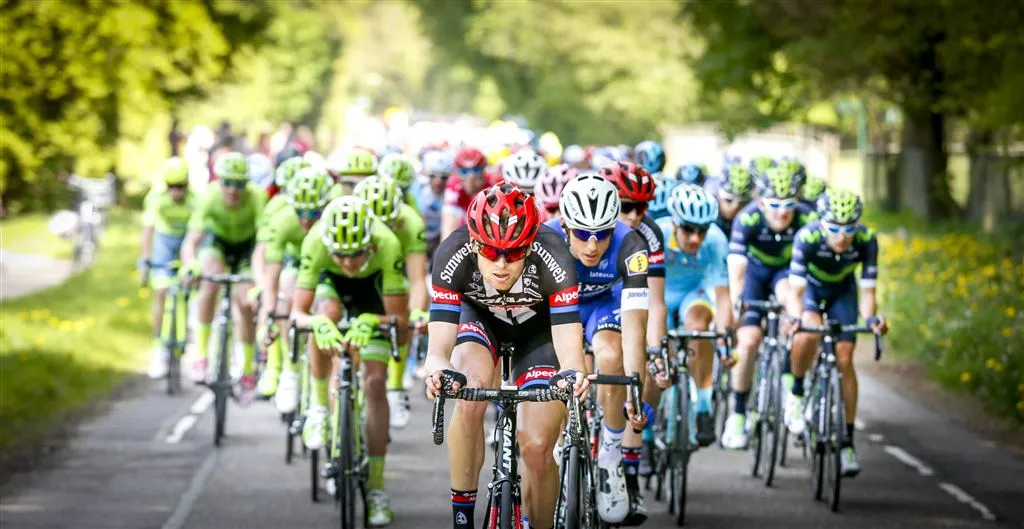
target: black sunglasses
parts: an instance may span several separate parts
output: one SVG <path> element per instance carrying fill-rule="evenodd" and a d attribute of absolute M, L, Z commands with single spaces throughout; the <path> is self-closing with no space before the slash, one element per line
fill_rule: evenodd
<path fill-rule="evenodd" d="M 705 235 L 710 228 L 710 224 L 696 224 L 684 223 L 677 226 L 684 234 L 689 235 Z"/>
<path fill-rule="evenodd" d="M 641 214 L 647 213 L 648 205 L 646 202 L 623 202 L 621 205 L 621 213 L 625 214 L 629 214 L 635 211 Z"/>

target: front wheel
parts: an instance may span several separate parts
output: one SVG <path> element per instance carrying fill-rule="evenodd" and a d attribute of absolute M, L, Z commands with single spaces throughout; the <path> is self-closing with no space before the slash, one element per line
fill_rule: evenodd
<path fill-rule="evenodd" d="M 580 529 L 584 527 L 581 523 L 581 497 L 584 491 L 581 490 L 581 474 L 579 458 L 580 458 L 579 447 L 572 446 L 567 450 L 563 452 L 561 477 L 560 481 L 562 485 L 556 513 L 558 520 L 557 526 L 569 529 Z"/>
<path fill-rule="evenodd" d="M 831 404 L 828 412 L 831 434 L 827 441 L 827 449 L 824 455 L 826 459 L 825 464 L 825 473 L 828 497 L 831 510 L 835 513 L 839 508 L 842 479 L 841 460 L 840 454 L 844 443 L 845 427 L 845 413 L 843 406 L 841 374 L 834 372 L 830 386 Z"/>
<path fill-rule="evenodd" d="M 335 479 L 336 489 L 336 500 L 340 505 L 340 529 L 356 529 L 356 517 L 357 471 L 355 460 L 356 447 L 354 435 L 355 421 L 353 407 L 353 399 L 349 389 L 340 389 L 337 404 L 339 416 L 337 422 L 339 430 L 336 438 L 338 443 L 337 447 L 338 461 Z"/>

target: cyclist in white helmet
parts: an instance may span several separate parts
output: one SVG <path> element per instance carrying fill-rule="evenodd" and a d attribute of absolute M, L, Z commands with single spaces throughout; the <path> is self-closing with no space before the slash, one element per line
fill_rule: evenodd
<path fill-rule="evenodd" d="M 501 168 L 502 178 L 507 182 L 517 186 L 524 191 L 533 194 L 537 181 L 547 172 L 548 167 L 545 159 L 531 149 L 524 149 L 501 162 Z"/>

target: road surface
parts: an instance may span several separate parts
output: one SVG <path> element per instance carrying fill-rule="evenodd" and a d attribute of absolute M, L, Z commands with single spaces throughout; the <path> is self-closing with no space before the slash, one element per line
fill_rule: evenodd
<path fill-rule="evenodd" d="M 338 527 L 332 503 L 310 504 L 305 460 L 286 467 L 283 461 L 283 426 L 270 403 L 229 408 L 228 437 L 222 449 L 213 448 L 210 400 L 195 388 L 170 399 L 156 382 L 135 396 L 115 403 L 107 414 L 82 427 L 77 440 L 48 468 L 27 476 L 16 476 L 2 502 L 0 524 L 6 529 L 179 529 L 257 529 Z M 857 438 L 864 470 L 856 479 L 844 482 L 841 514 L 835 514 L 810 498 L 807 463 L 795 456 L 790 467 L 782 469 L 772 490 L 748 475 L 751 454 L 708 449 L 697 454 L 692 464 L 688 527 L 705 528 L 803 529 L 824 527 L 840 529 L 1024 527 L 1024 461 L 961 429 L 864 375 L 861 388 L 863 424 Z M 414 418 L 407 429 L 395 432 L 386 472 L 396 514 L 394 529 L 451 527 L 446 453 L 430 441 L 428 404 L 418 391 L 413 398 Z M 652 517 L 644 527 L 673 527 L 664 504 L 648 501 Z"/>
<path fill-rule="evenodd" d="M 14 299 L 62 283 L 70 274 L 72 270 L 71 262 L 67 260 L 58 260 L 43 256 L 14 253 L 0 249 L 0 299 Z"/>

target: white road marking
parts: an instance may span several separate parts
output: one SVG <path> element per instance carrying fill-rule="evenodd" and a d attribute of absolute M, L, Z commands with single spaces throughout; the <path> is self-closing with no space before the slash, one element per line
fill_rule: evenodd
<path fill-rule="evenodd" d="M 202 415 L 214 401 L 214 394 L 210 391 L 203 391 L 199 398 L 190 406 L 190 413 L 196 415 Z"/>
<path fill-rule="evenodd" d="M 165 442 L 169 444 L 175 444 L 180 442 L 184 436 L 196 423 L 201 415 L 210 407 L 214 400 L 213 392 L 204 391 L 189 408 L 189 413 L 181 417 L 174 425 L 170 432 L 165 438 Z"/>
<path fill-rule="evenodd" d="M 996 519 L 995 515 L 984 505 L 955 485 L 945 482 L 941 482 L 939 487 L 962 503 L 967 505 L 978 511 L 983 519 L 991 521 Z"/>
<path fill-rule="evenodd" d="M 889 454 L 905 464 L 916 469 L 922 476 L 934 476 L 934 471 L 918 459 L 911 455 L 900 447 L 893 445 L 885 445 L 885 451 Z"/>
<path fill-rule="evenodd" d="M 212 450 L 190 482 L 188 487 L 180 499 L 176 507 L 167 521 L 163 524 L 162 529 L 179 529 L 183 527 L 186 520 L 196 501 L 201 493 L 206 481 L 214 469 L 218 458 L 219 451 Z"/>
<path fill-rule="evenodd" d="M 873 433 L 868 435 L 869 439 L 873 442 L 881 442 L 884 440 L 884 436 L 881 434 Z"/>
<path fill-rule="evenodd" d="M 866 423 L 864 423 L 861 419 L 857 418 L 854 422 L 855 430 L 859 431 L 863 431 L 867 428 Z"/>

